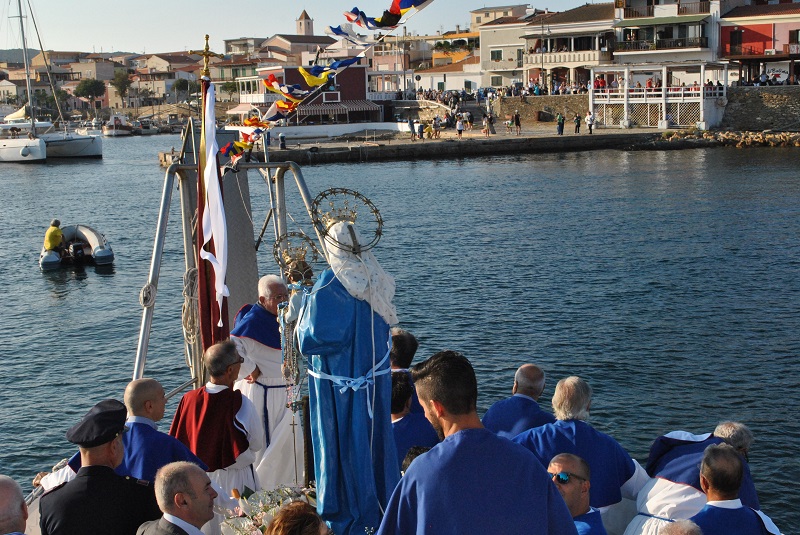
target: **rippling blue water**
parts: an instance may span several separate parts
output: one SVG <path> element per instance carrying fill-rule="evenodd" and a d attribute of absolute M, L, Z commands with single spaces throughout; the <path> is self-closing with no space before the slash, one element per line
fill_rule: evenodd
<path fill-rule="evenodd" d="M 800 496 L 798 458 L 799 424 L 794 412 L 800 331 L 800 182 L 796 171 L 797 151 L 789 149 L 713 150 L 626 153 L 613 151 L 456 160 L 305 167 L 304 174 L 312 193 L 334 185 L 357 189 L 375 201 L 386 221 L 385 236 L 375 253 L 397 280 L 396 302 L 402 325 L 419 335 L 421 358 L 443 348 L 459 349 L 471 358 L 479 375 L 481 411 L 509 393 L 514 370 L 523 362 L 537 362 L 548 372 L 547 400 L 557 380 L 572 373 L 586 377 L 594 387 L 593 424 L 614 436 L 643 462 L 653 437 L 675 429 L 707 433 L 723 418 L 746 421 L 757 435 L 750 461 L 764 509 L 787 533 L 800 521 L 793 509 Z M 72 452 L 63 432 L 98 399 L 119 396 L 131 375 L 140 318 L 138 291 L 146 280 L 163 178 L 155 153 L 180 143 L 176 135 L 106 140 L 103 161 L 3 167 L 0 188 L 4 201 L 1 256 L 6 301 L 0 321 L 4 334 L 0 341 L 0 469 L 27 486 L 33 474 Z M 179 312 L 182 264 L 178 205 L 173 206 L 149 355 L 148 373 L 173 388 L 187 376 L 183 362 Z M 54 216 L 66 223 L 87 223 L 105 232 L 118 256 L 112 273 L 90 267 L 42 275 L 36 264 L 44 230 Z M 262 271 L 271 269 L 264 255 Z"/>

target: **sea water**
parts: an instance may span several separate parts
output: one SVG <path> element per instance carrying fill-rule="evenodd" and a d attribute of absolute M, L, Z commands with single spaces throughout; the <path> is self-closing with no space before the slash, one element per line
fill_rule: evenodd
<path fill-rule="evenodd" d="M 610 151 L 447 160 L 309 166 L 302 169 L 312 195 L 334 185 L 356 189 L 374 201 L 385 220 L 384 235 L 374 253 L 397 281 L 396 303 L 401 324 L 421 340 L 417 361 L 447 347 L 464 352 L 479 373 L 479 412 L 510 393 L 516 367 L 531 361 L 545 369 L 549 380 L 541 402 L 547 409 L 556 381 L 568 375 L 581 375 L 594 387 L 591 424 L 616 438 L 642 463 L 655 436 L 674 430 L 707 433 L 722 419 L 745 421 L 756 434 L 749 461 L 764 509 L 786 533 L 800 523 L 794 508 L 800 497 L 798 457 L 799 427 L 794 405 L 797 397 L 800 336 L 800 191 L 795 149 L 705 149 L 663 152 Z M 138 294 L 147 277 L 164 176 L 156 152 L 180 146 L 178 136 L 104 139 L 104 160 L 0 167 L 2 286 L 5 294 L 0 320 L 0 473 L 12 475 L 28 490 L 33 475 L 75 451 L 63 434 L 94 403 L 109 396 L 119 399 L 132 373 L 141 313 Z M 186 380 L 180 321 L 183 262 L 177 196 L 171 211 L 146 372 L 171 389 Z M 51 273 L 39 272 L 37 261 L 44 233 L 52 218 L 90 225 L 105 233 L 117 256 L 113 269 L 69 268 Z M 259 255 L 262 273 L 273 272 L 270 231 Z M 258 229 L 266 216 L 265 201 L 255 201 L 252 215 Z M 261 177 L 251 172 L 251 189 L 263 192 Z M 289 203 L 296 221 L 306 217 L 295 200 Z"/>

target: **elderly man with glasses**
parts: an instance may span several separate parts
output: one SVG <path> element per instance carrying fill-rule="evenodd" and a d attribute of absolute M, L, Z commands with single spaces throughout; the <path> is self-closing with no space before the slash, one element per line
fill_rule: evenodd
<path fill-rule="evenodd" d="M 239 391 L 232 389 L 244 360 L 238 353 L 236 345 L 231 341 L 223 341 L 209 347 L 204 353 L 204 363 L 211 380 L 203 386 L 184 394 L 176 411 L 169 434 L 181 441 L 208 466 L 209 476 L 222 492 L 218 503 L 226 506 L 225 498 L 232 496 L 234 489 L 241 494 L 247 488 L 255 490 L 260 488 L 253 469 L 256 453 L 264 447 L 264 431 L 253 404 Z"/>
<path fill-rule="evenodd" d="M 82 466 L 73 480 L 51 490 L 40 498 L 40 528 L 43 535 L 68 535 L 84 533 L 111 533 L 123 535 L 134 535 L 140 523 L 158 518 L 160 514 L 152 487 L 148 482 L 118 475 L 113 470 L 122 463 L 124 456 L 123 434 L 127 431 L 125 424 L 127 410 L 120 401 L 109 399 L 98 403 L 75 425 L 66 432 L 66 439 L 79 447 Z"/>
<path fill-rule="evenodd" d="M 258 300 L 255 304 L 243 306 L 236 315 L 230 337 L 244 358 L 235 387 L 253 403 L 264 430 L 264 445 L 257 453 L 253 465 L 263 488 L 271 489 L 281 484 L 295 483 L 296 474 L 302 474 L 303 447 L 301 434 L 293 432 L 293 413 L 287 406 L 287 382 L 282 373 L 283 358 L 279 325 L 279 305 L 289 299 L 287 286 L 278 275 L 265 275 L 258 282 Z"/>
<path fill-rule="evenodd" d="M 564 500 L 572 516 L 579 535 L 608 535 L 603 525 L 600 511 L 590 506 L 590 468 L 587 462 L 580 457 L 572 454 L 564 453 L 555 456 L 550 462 L 547 470 Z"/>

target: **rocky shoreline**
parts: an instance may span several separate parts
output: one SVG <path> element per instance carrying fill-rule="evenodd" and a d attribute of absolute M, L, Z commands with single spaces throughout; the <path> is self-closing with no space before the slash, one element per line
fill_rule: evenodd
<path fill-rule="evenodd" d="M 653 148 L 660 149 L 672 149 L 725 146 L 739 148 L 764 147 L 800 147 L 800 132 L 761 132 L 743 131 L 739 132 L 733 131 L 697 131 L 687 130 L 685 131 L 666 131 L 662 133 L 661 139 L 654 142 Z"/>

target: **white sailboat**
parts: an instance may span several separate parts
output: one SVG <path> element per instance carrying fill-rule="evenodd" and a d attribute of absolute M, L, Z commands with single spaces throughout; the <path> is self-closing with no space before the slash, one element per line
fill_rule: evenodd
<path fill-rule="evenodd" d="M 36 125 L 32 107 L 31 114 L 30 128 L 29 132 L 23 132 L 21 127 L 12 126 L 0 132 L 0 162 L 16 162 L 20 163 L 37 162 L 42 162 L 46 160 L 47 152 L 45 141 L 36 135 Z M 18 1 L 20 25 L 26 76 L 26 85 L 29 103 L 33 94 L 30 79 L 30 69 L 24 27 L 21 0 Z"/>
<path fill-rule="evenodd" d="M 65 126 L 61 129 L 56 128 L 49 120 L 41 125 L 37 121 L 36 128 L 41 130 L 39 137 L 44 140 L 47 148 L 47 156 L 51 158 L 102 158 L 102 135 L 94 135 L 84 132 L 70 132 Z M 50 66 L 45 55 L 45 64 L 47 68 L 48 77 L 51 89 L 55 96 L 56 90 L 50 70 Z M 59 103 L 56 99 L 59 117 L 62 124 L 67 125 Z M 44 50 L 35 20 L 32 18 L 36 31 L 40 49 Z"/>

